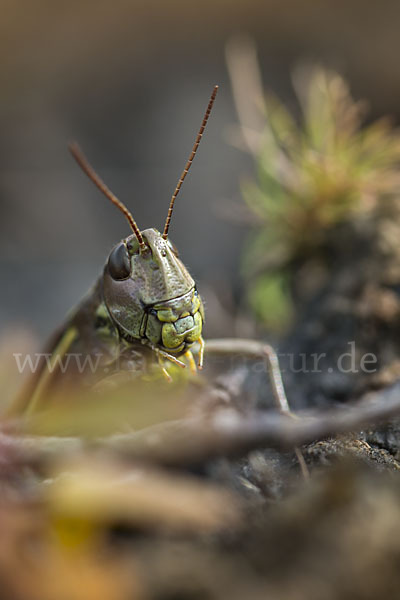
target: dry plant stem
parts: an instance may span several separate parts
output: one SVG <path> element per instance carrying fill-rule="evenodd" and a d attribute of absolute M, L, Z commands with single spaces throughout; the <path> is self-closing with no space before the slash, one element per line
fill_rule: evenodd
<path fill-rule="evenodd" d="M 265 361 L 269 372 L 274 398 L 278 409 L 281 413 L 292 417 L 294 416 L 290 409 L 286 394 L 284 388 L 278 357 L 275 351 L 270 345 L 253 340 L 228 338 L 224 339 L 207 340 L 206 345 L 206 351 L 208 354 L 233 355 L 245 356 L 251 359 L 261 359 Z M 294 450 L 300 466 L 302 474 L 305 479 L 309 478 L 310 474 L 301 451 L 297 446 Z"/>
<path fill-rule="evenodd" d="M 179 466 L 199 464 L 218 456 L 240 457 L 253 450 L 265 447 L 271 447 L 281 450 L 285 450 L 338 434 L 360 430 L 363 426 L 387 420 L 394 416 L 400 415 L 400 382 L 392 387 L 375 394 L 370 394 L 357 404 L 337 409 L 331 412 L 316 412 L 288 420 L 287 414 L 260 411 L 250 417 L 239 415 L 227 414 L 223 410 L 212 419 L 189 419 L 160 424 L 132 434 L 115 435 L 101 442 L 138 459 L 142 459 L 160 464 Z"/>
<path fill-rule="evenodd" d="M 225 52 L 227 66 L 232 88 L 233 97 L 239 120 L 242 136 L 249 152 L 255 155 L 259 152 L 262 135 L 265 127 L 264 106 L 264 94 L 260 69 L 257 57 L 256 47 L 253 39 L 247 36 L 239 35 L 231 38 L 226 45 Z"/>
<path fill-rule="evenodd" d="M 329 412 L 317 412 L 309 413 L 305 416 L 298 414 L 296 419 L 288 419 L 286 415 L 274 412 L 259 412 L 249 417 L 226 415 L 224 410 L 210 419 L 195 418 L 164 423 L 135 432 L 116 435 L 93 441 L 92 446 L 106 447 L 114 451 L 123 453 L 132 458 L 162 465 L 181 466 L 199 464 L 217 456 L 240 457 L 258 448 L 267 447 L 285 450 L 331 436 L 359 430 L 368 425 L 386 421 L 393 417 L 400 416 L 400 381 L 394 385 L 379 392 L 369 394 L 356 404 L 339 408 Z M 69 454 L 80 453 L 90 443 L 76 437 L 46 437 L 18 435 L 0 432 L 0 456 L 10 456 L 30 462 L 64 458 Z M 10 423 L 5 423 L 4 428 L 10 430 Z"/>
<path fill-rule="evenodd" d="M 369 394 L 359 403 L 329 412 L 316 412 L 290 419 L 284 414 L 273 412 L 259 412 L 249 417 L 222 413 L 209 420 L 193 419 L 162 424 L 137 432 L 134 436 L 124 435 L 113 436 L 107 441 L 111 446 L 127 452 L 131 455 L 158 463 L 177 466 L 200 463 L 217 456 L 240 457 L 253 450 L 265 447 L 271 447 L 281 450 L 285 450 L 331 436 L 359 430 L 364 426 L 384 421 L 395 416 L 400 416 L 400 382 L 390 388 L 374 394 Z"/>

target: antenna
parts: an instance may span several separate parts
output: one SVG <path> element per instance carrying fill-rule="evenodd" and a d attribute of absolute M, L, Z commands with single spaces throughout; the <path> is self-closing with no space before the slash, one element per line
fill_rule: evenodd
<path fill-rule="evenodd" d="M 178 182 L 171 199 L 166 220 L 162 237 L 167 239 L 175 200 L 181 188 L 183 182 L 190 168 L 197 151 L 213 106 L 219 86 L 215 85 L 209 101 L 208 106 L 203 119 L 202 124 L 197 135 L 195 142 L 188 160 Z"/>
<path fill-rule="evenodd" d="M 78 164 L 89 178 L 100 190 L 124 215 L 128 221 L 139 243 L 141 251 L 146 250 L 146 245 L 139 229 L 131 213 L 126 207 L 110 190 L 97 174 L 89 163 L 76 142 L 69 144 L 69 149 L 72 155 Z"/>

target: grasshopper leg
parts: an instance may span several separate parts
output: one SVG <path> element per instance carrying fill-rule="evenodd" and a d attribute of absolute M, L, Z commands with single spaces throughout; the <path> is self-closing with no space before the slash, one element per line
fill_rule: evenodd
<path fill-rule="evenodd" d="M 158 362 L 161 369 L 165 377 L 168 382 L 172 382 L 173 380 L 171 376 L 168 372 L 163 363 L 163 359 L 169 360 L 182 368 L 186 368 L 186 364 L 181 361 L 172 355 L 164 351 L 157 348 L 152 348 L 156 353 Z M 193 361 L 193 356 L 192 359 Z"/>
<path fill-rule="evenodd" d="M 78 333 L 75 327 L 70 327 L 65 331 L 50 357 L 50 361 L 43 370 L 37 385 L 28 405 L 26 410 L 28 415 L 29 414 L 43 407 L 46 399 L 46 394 L 55 372 L 55 367 L 62 362 L 63 358 L 77 337 Z"/>
<path fill-rule="evenodd" d="M 186 358 L 188 362 L 190 370 L 192 374 L 196 374 L 197 372 L 197 368 L 196 363 L 193 356 L 192 352 L 189 349 L 184 355 Z"/>
<path fill-rule="evenodd" d="M 162 356 L 160 352 L 157 352 L 157 359 L 160 367 L 164 376 L 169 383 L 171 383 L 172 382 L 172 378 L 165 367 L 164 364 Z"/>
<path fill-rule="evenodd" d="M 199 370 L 202 370 L 203 366 L 203 361 L 205 345 L 204 339 L 201 335 L 198 340 L 199 345 L 198 362 L 198 366 Z"/>
<path fill-rule="evenodd" d="M 284 387 L 278 357 L 274 349 L 268 344 L 252 340 L 228 338 L 224 339 L 219 339 L 207 340 L 206 347 L 207 353 L 218 355 L 230 355 L 245 356 L 251 359 L 261 359 L 265 360 L 269 373 L 271 381 L 274 398 L 278 409 L 281 413 L 293 418 L 297 417 L 291 412 Z M 309 471 L 300 448 L 295 447 L 294 449 L 304 480 L 309 478 Z M 202 339 L 203 347 L 200 343 L 199 358 L 204 349 L 204 343 Z"/>

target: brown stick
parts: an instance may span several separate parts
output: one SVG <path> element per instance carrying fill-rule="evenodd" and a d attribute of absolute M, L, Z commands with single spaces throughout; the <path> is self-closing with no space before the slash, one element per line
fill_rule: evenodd
<path fill-rule="evenodd" d="M 367 395 L 361 402 L 327 412 L 315 412 L 304 415 L 298 414 L 296 419 L 288 419 L 286 415 L 271 411 L 267 412 L 258 412 L 248 417 L 224 410 L 217 412 L 212 419 L 185 419 L 164 423 L 135 432 L 111 436 L 97 440 L 96 446 L 105 447 L 117 452 L 121 452 L 133 458 L 166 465 L 182 466 L 202 463 L 217 456 L 242 456 L 253 450 L 268 447 L 285 450 L 334 435 L 359 430 L 368 424 L 382 422 L 400 414 L 400 382 L 380 392 Z M 89 445 L 79 438 L 40 437 L 15 435 L 0 433 L 0 453 L 7 455 L 15 454 L 27 460 L 43 460 L 64 457 L 69 453 L 79 452 Z"/>

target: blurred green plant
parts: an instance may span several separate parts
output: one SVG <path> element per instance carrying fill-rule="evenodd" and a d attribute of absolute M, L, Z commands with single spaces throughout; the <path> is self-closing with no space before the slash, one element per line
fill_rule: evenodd
<path fill-rule="evenodd" d="M 363 126 L 365 104 L 353 101 L 347 84 L 339 74 L 319 68 L 297 70 L 293 83 L 301 108 L 298 121 L 274 95 L 268 94 L 263 100 L 261 111 L 264 123 L 262 133 L 251 149 L 256 164 L 257 178 L 255 182 L 245 182 L 242 187 L 243 196 L 247 205 L 257 220 L 258 231 L 253 232 L 245 252 L 243 266 L 248 282 L 250 303 L 258 319 L 271 330 L 280 332 L 290 325 L 294 314 L 294 306 L 291 290 L 292 265 L 311 256 L 315 256 L 329 233 L 339 224 L 372 211 L 385 199 L 398 195 L 400 180 L 400 133 L 392 127 L 388 118 Z"/>

